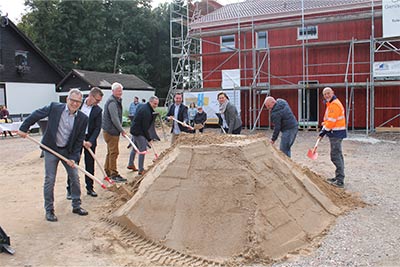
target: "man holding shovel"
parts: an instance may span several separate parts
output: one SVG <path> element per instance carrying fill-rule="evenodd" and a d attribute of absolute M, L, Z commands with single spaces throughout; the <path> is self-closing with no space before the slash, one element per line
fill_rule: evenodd
<path fill-rule="evenodd" d="M 62 103 L 52 103 L 35 111 L 27 118 L 23 122 L 18 132 L 21 137 L 26 138 L 30 126 L 34 124 L 41 119 L 48 117 L 48 125 L 42 139 L 41 143 L 70 160 L 66 162 L 61 161 L 66 170 L 71 181 L 72 212 L 81 216 L 88 215 L 88 212 L 81 207 L 81 194 L 78 171 L 75 167 L 75 163 L 79 162 L 86 129 L 88 120 L 87 116 L 79 110 L 82 102 L 82 93 L 77 89 L 71 89 L 68 95 L 66 104 Z M 60 158 L 48 151 L 44 151 L 45 170 L 44 193 L 44 205 L 46 213 L 46 219 L 51 222 L 58 221 L 54 211 L 54 190 L 57 168 Z"/>
<path fill-rule="evenodd" d="M 155 108 L 159 105 L 159 100 L 156 96 L 152 96 L 147 103 L 143 105 L 140 109 L 138 109 L 135 117 L 131 126 L 130 132 L 132 135 L 132 140 L 140 152 L 146 151 L 148 143 L 152 140 L 150 135 L 149 130 L 155 119 L 157 114 L 153 115 Z M 138 170 L 134 165 L 134 159 L 137 152 L 135 149 L 132 149 L 129 159 L 128 168 L 134 171 L 138 171 L 138 175 L 144 175 L 144 162 L 145 154 L 139 154 L 139 159 Z"/>
<path fill-rule="evenodd" d="M 267 96 L 265 100 L 265 105 L 268 110 L 271 110 L 271 120 L 274 125 L 274 129 L 272 137 L 270 141 L 271 144 L 274 144 L 279 135 L 280 132 L 282 132 L 280 146 L 280 150 L 289 157 L 291 157 L 291 147 L 294 143 L 298 132 L 298 122 L 291 109 L 287 102 L 283 99 L 276 99 L 271 96 Z"/>
<path fill-rule="evenodd" d="M 88 125 L 85 132 L 85 140 L 83 143 L 84 148 L 85 146 L 84 153 L 85 169 L 90 173 L 94 175 L 95 166 L 94 163 L 94 159 L 88 149 L 91 149 L 93 153 L 95 153 L 97 144 L 97 139 L 101 130 L 102 116 L 102 109 L 97 105 L 102 101 L 103 93 L 99 87 L 93 87 L 90 91 L 88 97 L 84 100 L 82 105 L 80 109 L 88 118 Z M 97 197 L 97 194 L 94 190 L 93 183 L 94 183 L 92 179 L 85 174 L 85 179 L 87 194 L 93 197 Z M 71 195 L 70 184 L 70 177 L 68 177 L 67 195 L 67 199 L 72 199 Z"/>
<path fill-rule="evenodd" d="M 172 128 L 171 131 L 172 135 L 171 140 L 171 144 L 173 144 L 177 136 L 182 132 L 187 132 L 189 128 L 189 125 L 186 127 L 183 125 L 188 123 L 188 107 L 186 106 L 182 103 L 183 99 L 183 95 L 181 93 L 177 93 L 174 97 L 174 104 L 170 107 L 166 116 L 167 116 L 167 121 L 172 120 L 173 120 Z M 180 124 L 175 120 L 177 120 L 183 123 L 181 124 Z"/>
<path fill-rule="evenodd" d="M 344 187 L 344 180 L 345 176 L 344 171 L 344 160 L 342 150 L 342 140 L 347 137 L 346 125 L 345 116 L 345 111 L 343 106 L 339 99 L 334 95 L 334 91 L 329 87 L 323 88 L 323 96 L 325 100 L 326 105 L 326 109 L 324 117 L 323 127 L 319 135 L 319 138 L 322 139 L 326 134 L 329 138 L 330 144 L 330 154 L 331 160 L 336 167 L 335 176 L 336 177 L 328 179 L 331 184 L 337 187 L 342 188 Z"/>

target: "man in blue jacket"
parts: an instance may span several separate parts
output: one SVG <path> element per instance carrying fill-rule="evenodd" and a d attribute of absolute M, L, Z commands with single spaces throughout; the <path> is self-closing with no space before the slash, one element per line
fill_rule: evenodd
<path fill-rule="evenodd" d="M 71 180 L 72 212 L 81 216 L 88 215 L 88 212 L 81 207 L 81 192 L 78 172 L 74 164 L 79 162 L 86 129 L 88 120 L 87 116 L 79 110 L 82 102 L 82 93 L 77 89 L 71 89 L 68 95 L 66 104 L 62 103 L 52 103 L 35 111 L 27 118 L 23 122 L 18 132 L 21 137 L 26 138 L 30 126 L 34 124 L 41 119 L 48 117 L 48 125 L 46 130 L 42 139 L 42 143 L 70 160 L 67 162 L 61 161 L 66 170 Z M 60 159 L 49 151 L 44 151 L 45 170 L 44 193 L 44 205 L 46 213 L 46 219 L 51 222 L 58 221 L 54 211 L 54 189 L 58 163 Z"/>
<path fill-rule="evenodd" d="M 268 96 L 265 100 L 265 105 L 268 110 L 271 110 L 271 120 L 274 125 L 274 129 L 272 137 L 270 141 L 271 144 L 274 144 L 279 135 L 280 131 L 282 133 L 280 145 L 280 150 L 284 153 L 289 157 L 291 157 L 291 147 L 293 144 L 297 135 L 298 129 L 298 123 L 290 107 L 287 102 L 283 99 L 279 99 L 279 97 L 276 101 L 274 97 Z"/>

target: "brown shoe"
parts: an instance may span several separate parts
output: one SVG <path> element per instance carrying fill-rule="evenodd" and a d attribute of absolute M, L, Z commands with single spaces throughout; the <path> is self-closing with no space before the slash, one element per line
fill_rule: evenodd
<path fill-rule="evenodd" d="M 131 165 L 133 166 L 127 166 L 127 169 L 129 169 L 133 171 L 138 171 L 138 169 L 134 166 L 136 165 Z"/>
<path fill-rule="evenodd" d="M 146 171 L 144 170 L 140 171 L 139 170 L 138 175 L 140 175 L 141 176 L 145 174 Z"/>

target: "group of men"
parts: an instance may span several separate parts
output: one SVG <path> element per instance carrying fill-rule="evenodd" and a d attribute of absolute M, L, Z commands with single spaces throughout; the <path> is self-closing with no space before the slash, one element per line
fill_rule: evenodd
<path fill-rule="evenodd" d="M 87 98 L 83 99 L 82 92 L 78 89 L 70 89 L 66 103 L 52 103 L 35 111 L 23 121 L 18 133 L 21 137 L 26 138 L 30 126 L 48 116 L 48 125 L 42 139 L 42 144 L 55 151 L 69 160 L 65 162 L 47 150 L 44 151 L 45 176 L 44 185 L 44 206 L 46 213 L 46 219 L 53 222 L 58 220 L 54 210 L 54 189 L 58 164 L 60 160 L 68 173 L 67 188 L 67 198 L 72 200 L 72 212 L 82 216 L 88 215 L 87 211 L 81 207 L 81 192 L 78 172 L 75 164 L 79 164 L 83 148 L 85 157 L 85 168 L 89 173 L 94 174 L 94 159 L 89 150 L 95 153 L 98 137 L 102 128 L 107 151 L 104 167 L 107 176 L 116 182 L 123 182 L 128 181 L 120 175 L 117 169 L 117 161 L 119 153 L 119 136 L 127 137 L 127 134 L 122 126 L 122 100 L 123 86 L 119 83 L 113 83 L 111 88 L 112 94 L 105 103 L 104 111 L 97 105 L 102 101 L 103 93 L 98 87 L 92 88 Z M 342 188 L 344 184 L 344 162 L 342 150 L 342 141 L 346 136 L 346 126 L 343 106 L 331 88 L 327 87 L 322 91 L 326 104 L 323 126 L 318 138 L 322 139 L 326 134 L 329 138 L 331 147 L 331 159 L 336 167 L 335 178 L 328 179 L 331 184 Z M 129 159 L 128 168 L 134 171 L 138 171 L 138 175 L 144 175 L 144 154 L 139 152 L 145 151 L 152 145 L 149 130 L 157 115 L 155 108 L 159 105 L 159 100 L 156 96 L 152 96 L 147 103 L 143 103 L 141 109 L 136 109 L 131 125 L 130 131 L 134 145 Z M 298 122 L 286 101 L 268 96 L 264 102 L 267 109 L 271 110 L 271 120 L 274 125 L 274 131 L 270 141 L 273 145 L 281 132 L 280 150 L 290 158 L 291 148 L 295 140 L 298 130 Z M 224 92 L 220 92 L 217 97 L 219 104 L 219 115 L 223 131 L 229 134 L 240 134 L 242 126 L 240 116 L 235 106 L 229 102 L 229 98 Z M 170 106 L 166 118 L 173 121 L 171 132 L 172 136 L 172 143 L 181 132 L 186 132 L 189 125 L 179 122 L 187 122 L 188 109 L 182 102 L 184 97 L 178 92 L 174 97 L 174 104 Z M 85 176 L 87 195 L 94 197 L 98 196 L 93 187 L 93 181 L 90 177 Z M 140 154 L 138 168 L 133 164 L 136 154 Z"/>
<path fill-rule="evenodd" d="M 104 167 L 107 176 L 116 182 L 123 182 L 127 181 L 119 173 L 117 169 L 117 161 L 119 153 L 119 135 L 126 136 L 127 134 L 122 126 L 122 100 L 123 86 L 119 83 L 113 83 L 111 87 L 112 94 L 105 103 L 104 111 L 97 105 L 102 101 L 103 93 L 98 87 L 92 88 L 87 98 L 83 99 L 83 93 L 78 89 L 70 89 L 66 103 L 57 103 L 53 102 L 42 108 L 33 111 L 31 115 L 24 120 L 18 132 L 21 137 L 25 138 L 28 134 L 29 127 L 43 118 L 48 118 L 48 124 L 43 136 L 41 143 L 62 156 L 69 160 L 65 162 L 56 155 L 44 149 L 45 178 L 44 183 L 44 206 L 47 220 L 53 222 L 58 220 L 55 214 L 54 203 L 54 189 L 58 164 L 60 160 L 68 173 L 67 186 L 67 199 L 72 200 L 72 212 L 82 216 L 88 215 L 87 211 L 81 207 L 81 192 L 78 171 L 76 167 L 80 160 L 83 148 L 85 157 L 85 170 L 94 175 L 94 159 L 89 150 L 95 153 L 97 142 L 101 129 L 103 130 L 103 136 L 107 146 L 107 152 Z M 97 194 L 94 190 L 93 181 L 90 177 L 85 176 L 87 195 L 97 198 Z"/>

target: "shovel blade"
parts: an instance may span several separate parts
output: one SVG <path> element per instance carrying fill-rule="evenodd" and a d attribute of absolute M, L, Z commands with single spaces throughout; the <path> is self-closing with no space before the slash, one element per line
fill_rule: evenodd
<path fill-rule="evenodd" d="M 308 157 L 313 160 L 316 160 L 318 158 L 318 154 L 315 150 L 313 153 L 313 149 L 309 149 L 307 153 L 307 157 Z"/>

